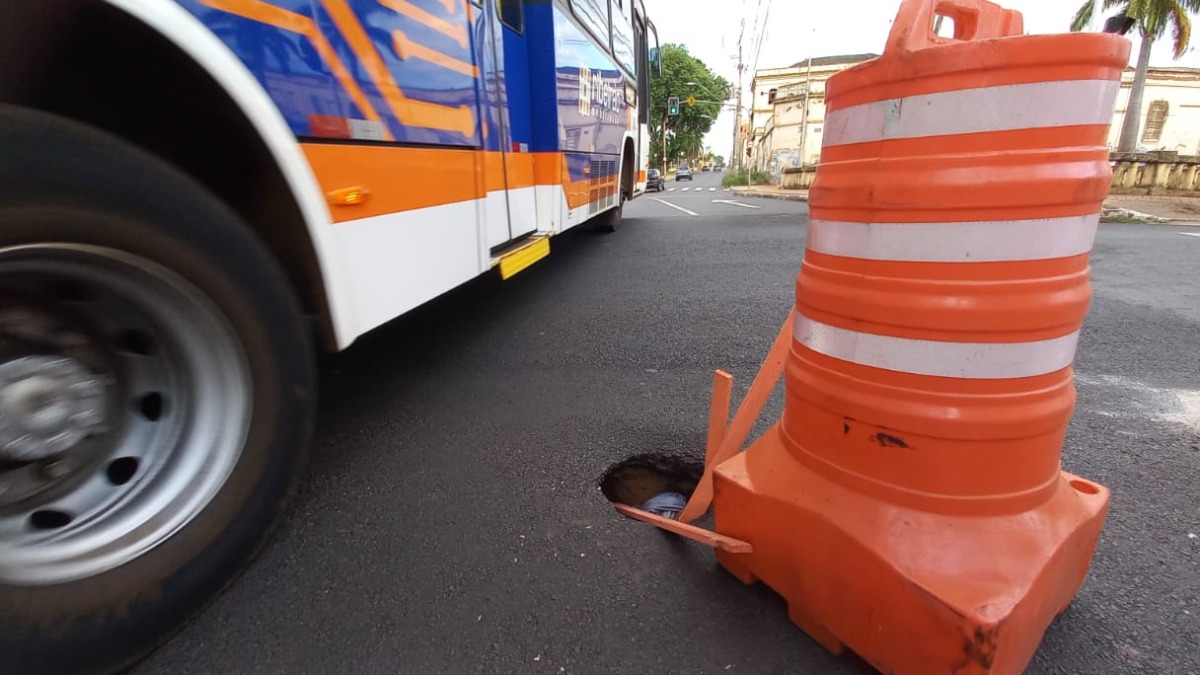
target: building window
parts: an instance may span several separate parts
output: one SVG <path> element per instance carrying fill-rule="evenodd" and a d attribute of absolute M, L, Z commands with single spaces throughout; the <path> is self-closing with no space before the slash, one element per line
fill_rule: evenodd
<path fill-rule="evenodd" d="M 775 88 L 773 88 L 768 91 L 768 104 L 773 104 L 775 100 L 778 90 Z"/>
<path fill-rule="evenodd" d="M 523 31 L 523 22 L 522 5 L 521 0 L 497 0 L 500 20 L 507 27 L 519 34 Z"/>
<path fill-rule="evenodd" d="M 1142 138 L 1142 143 L 1157 143 L 1160 141 L 1167 117 L 1169 109 L 1169 103 L 1165 100 L 1155 100 L 1150 105 L 1146 117 Z"/>

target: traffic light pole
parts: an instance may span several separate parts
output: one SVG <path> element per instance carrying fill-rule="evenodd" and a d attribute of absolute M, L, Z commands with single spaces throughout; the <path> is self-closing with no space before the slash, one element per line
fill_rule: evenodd
<path fill-rule="evenodd" d="M 662 175 L 662 179 L 665 181 L 667 169 L 667 137 L 668 125 L 670 118 L 669 114 L 664 114 L 664 118 L 662 128 L 662 144 L 661 149 L 662 165 L 661 169 Z"/>

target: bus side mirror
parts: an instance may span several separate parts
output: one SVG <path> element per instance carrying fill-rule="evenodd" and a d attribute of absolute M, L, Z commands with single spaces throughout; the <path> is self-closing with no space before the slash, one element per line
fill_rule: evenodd
<path fill-rule="evenodd" d="M 661 53 L 659 47 L 654 47 L 650 49 L 649 57 L 651 68 L 651 74 L 655 77 L 661 77 Z"/>

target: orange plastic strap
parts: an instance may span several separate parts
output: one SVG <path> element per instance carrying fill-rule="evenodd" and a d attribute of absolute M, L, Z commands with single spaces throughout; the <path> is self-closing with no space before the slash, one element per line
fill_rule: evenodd
<path fill-rule="evenodd" d="M 720 406 L 724 405 L 724 415 L 727 415 L 732 379 L 728 374 L 718 371 L 714 377 L 713 403 L 710 412 L 709 438 L 704 473 L 678 520 L 682 523 L 691 523 L 707 511 L 713 499 L 713 469 L 740 451 L 771 393 L 782 375 L 792 340 L 794 312 L 790 312 L 732 421 L 725 429 L 721 419 Z M 715 429 L 722 429 L 721 438 L 715 439 L 713 433 Z"/>
<path fill-rule="evenodd" d="M 695 526 L 683 523 L 652 513 L 623 504 L 618 503 L 613 505 L 620 514 L 644 522 L 704 544 L 713 548 L 722 550 L 732 553 L 751 553 L 753 549 L 751 544 Z"/>

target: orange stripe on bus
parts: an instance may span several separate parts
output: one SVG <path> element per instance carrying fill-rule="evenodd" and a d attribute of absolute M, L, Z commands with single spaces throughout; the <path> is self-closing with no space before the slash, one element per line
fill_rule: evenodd
<path fill-rule="evenodd" d="M 587 204 L 590 199 L 591 179 L 585 179 L 578 181 L 571 181 L 565 155 L 555 152 L 534 153 L 534 179 L 537 185 L 561 185 L 563 189 L 568 208 L 573 209 Z"/>
<path fill-rule="evenodd" d="M 476 78 L 478 77 L 478 68 L 474 65 L 452 57 L 413 41 L 400 29 L 393 32 L 393 42 L 395 50 L 399 58 L 406 60 L 410 58 L 418 59 Z"/>
<path fill-rule="evenodd" d="M 533 155 L 528 153 L 512 153 L 507 155 L 505 170 L 506 184 L 508 189 L 531 187 L 535 185 L 535 171 Z"/>
<path fill-rule="evenodd" d="M 492 192 L 508 189 L 516 189 L 530 187 L 540 184 L 536 179 L 536 155 L 532 153 L 510 153 L 506 156 L 499 152 L 489 151 L 482 153 L 485 173 L 485 187 L 488 192 Z M 559 184 L 556 180 L 552 184 Z"/>
<path fill-rule="evenodd" d="M 577 181 L 572 181 L 566 180 L 563 184 L 567 205 L 569 209 L 573 209 L 578 208 L 587 204 L 591 201 L 590 197 L 591 191 L 591 183 L 589 179 Z"/>
<path fill-rule="evenodd" d="M 440 0 L 447 13 L 453 14 L 454 13 L 458 3 L 458 0 Z"/>
<path fill-rule="evenodd" d="M 382 123 L 381 119 L 360 88 L 354 78 L 325 38 L 321 33 L 312 19 L 257 0 L 201 0 L 206 6 L 305 36 L 316 50 L 324 62 L 328 64 L 333 74 L 368 120 Z M 383 131 L 385 140 L 395 140 L 385 124 Z"/>
<path fill-rule="evenodd" d="M 457 132 L 467 137 L 473 136 L 475 127 L 474 112 L 464 104 L 457 108 L 408 99 L 402 92 L 355 15 L 344 0 L 321 0 L 324 6 L 337 25 L 358 59 L 400 122 L 426 128 Z"/>
<path fill-rule="evenodd" d="M 468 35 L 465 25 L 455 25 L 424 10 L 405 0 L 378 0 L 381 4 L 420 23 L 425 26 L 442 33 L 454 39 L 465 49 L 468 45 Z M 448 6 L 446 10 L 451 11 L 453 7 Z"/>
<path fill-rule="evenodd" d="M 538 185 L 563 187 L 568 208 L 574 209 L 591 203 L 593 191 L 599 189 L 602 195 L 616 191 L 618 177 L 614 175 L 598 180 L 587 178 L 575 182 L 570 179 L 565 158 L 562 153 L 509 153 L 507 159 L 502 152 L 468 149 L 422 148 L 345 144 L 302 143 L 302 147 L 323 191 L 327 194 L 353 187 L 369 192 L 370 198 L 356 204 L 331 209 L 333 220 L 339 222 L 478 199 L 489 193 Z M 481 187 L 473 177 L 483 172 L 484 180 Z"/>
<path fill-rule="evenodd" d="M 339 222 L 478 199 L 483 196 L 472 177 L 478 169 L 478 151 L 468 149 L 416 148 L 338 144 L 316 144 L 304 143 L 302 147 L 323 191 L 327 193 L 353 185 L 365 186 L 372 197 L 359 205 L 336 208 L 331 211 L 334 221 Z"/>
<path fill-rule="evenodd" d="M 553 152 L 533 153 L 534 161 L 534 175 L 537 185 L 546 185 L 565 184 L 568 180 L 565 159 L 563 153 Z"/>

